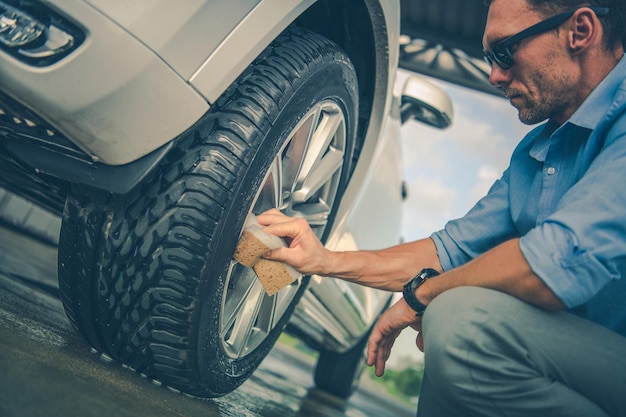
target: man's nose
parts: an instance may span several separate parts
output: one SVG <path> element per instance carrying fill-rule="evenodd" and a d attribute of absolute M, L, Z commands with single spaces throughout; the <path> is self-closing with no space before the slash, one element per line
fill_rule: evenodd
<path fill-rule="evenodd" d="M 491 67 L 491 73 L 490 71 L 489 81 L 493 86 L 500 87 L 510 82 L 511 74 L 510 70 L 505 70 L 501 68 L 498 64 L 494 62 Z"/>

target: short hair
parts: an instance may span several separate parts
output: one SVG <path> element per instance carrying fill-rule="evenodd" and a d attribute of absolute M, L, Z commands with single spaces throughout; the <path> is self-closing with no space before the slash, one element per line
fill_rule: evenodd
<path fill-rule="evenodd" d="M 608 7 L 610 12 L 606 15 L 599 18 L 604 29 L 603 42 L 605 47 L 609 50 L 626 45 L 626 25 L 622 22 L 626 21 L 626 5 L 624 0 L 525 0 L 531 9 L 535 10 L 545 16 L 550 16 L 572 9 L 583 7 Z M 493 0 L 484 0 L 485 6 L 490 6 Z"/>

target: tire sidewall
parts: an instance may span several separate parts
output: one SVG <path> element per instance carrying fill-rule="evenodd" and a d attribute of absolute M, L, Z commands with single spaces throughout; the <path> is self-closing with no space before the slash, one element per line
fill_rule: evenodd
<path fill-rule="evenodd" d="M 203 274 L 201 296 L 204 301 L 201 307 L 198 331 L 198 349 L 199 367 L 202 379 L 211 391 L 220 390 L 230 392 L 253 372 L 268 353 L 284 328 L 306 286 L 305 279 L 286 312 L 276 326 L 256 350 L 239 359 L 229 357 L 224 351 L 219 333 L 220 314 L 223 294 L 231 258 L 244 223 L 259 189 L 274 159 L 297 124 L 308 111 L 318 102 L 329 99 L 341 106 L 346 122 L 346 150 L 339 188 L 323 239 L 327 237 L 349 175 L 352 156 L 352 148 L 356 134 L 357 95 L 354 71 L 345 58 L 331 62 L 324 61 L 307 77 L 298 79 L 288 99 L 280 105 L 280 110 L 272 126 L 255 149 L 250 149 L 254 156 L 248 170 L 239 179 L 237 192 L 221 223 L 222 227 L 215 238 L 220 243 L 212 252 Z"/>

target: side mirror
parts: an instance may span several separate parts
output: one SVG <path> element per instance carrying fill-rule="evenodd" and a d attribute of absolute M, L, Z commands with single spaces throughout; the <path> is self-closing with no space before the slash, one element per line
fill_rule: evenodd
<path fill-rule="evenodd" d="M 452 102 L 448 94 L 440 88 L 421 77 L 415 76 L 410 76 L 406 81 L 403 88 L 401 100 L 400 115 L 401 123 L 403 124 L 412 119 L 419 121 L 439 129 L 444 129 L 451 125 L 453 117 L 453 107 Z"/>

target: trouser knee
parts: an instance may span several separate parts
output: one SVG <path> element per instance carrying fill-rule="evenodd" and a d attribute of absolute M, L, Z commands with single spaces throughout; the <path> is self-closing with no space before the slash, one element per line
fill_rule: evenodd
<path fill-rule="evenodd" d="M 472 379 L 472 367 L 479 363 L 489 362 L 489 358 L 478 360 L 481 356 L 494 355 L 493 346 L 500 344 L 487 341 L 491 337 L 498 337 L 500 322 L 497 315 L 501 309 L 506 308 L 506 302 L 512 298 L 496 291 L 473 287 L 459 287 L 445 292 L 434 299 L 427 308 L 423 321 L 426 371 L 435 385 L 451 398 L 460 398 L 474 395 L 475 385 Z M 490 346 L 489 351 L 483 349 L 484 343 Z"/>
<path fill-rule="evenodd" d="M 434 299 L 428 307 L 423 319 L 423 325 L 426 348 L 434 352 L 441 352 L 445 355 L 449 353 L 450 348 L 465 347 L 470 339 L 485 326 L 485 323 L 493 313 L 490 298 L 498 297 L 500 293 L 490 290 L 474 287 L 460 287 L 446 291 Z"/>
<path fill-rule="evenodd" d="M 623 405 L 623 371 L 626 367 L 623 356 L 625 342 L 622 337 L 592 323 L 565 312 L 548 312 L 500 292 L 472 287 L 461 287 L 446 292 L 437 297 L 429 304 L 423 319 L 425 358 L 425 376 L 419 406 L 422 415 L 470 416 L 501 415 L 519 416 L 534 415 L 567 416 L 588 416 L 625 415 Z"/>

